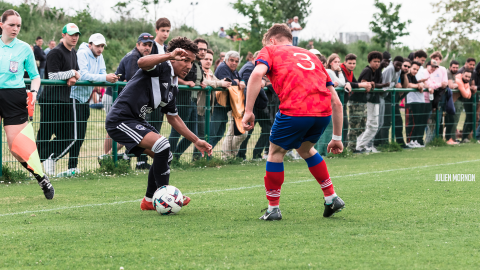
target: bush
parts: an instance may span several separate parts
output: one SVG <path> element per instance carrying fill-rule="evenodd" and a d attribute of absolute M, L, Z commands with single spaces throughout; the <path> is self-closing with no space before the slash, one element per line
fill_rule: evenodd
<path fill-rule="evenodd" d="M 391 142 L 393 143 L 384 144 L 380 146 L 379 150 L 382 152 L 399 152 L 403 151 L 403 149 L 400 144 L 399 144 L 396 142 Z"/>
<path fill-rule="evenodd" d="M 15 170 L 11 169 L 8 165 L 3 165 L 2 168 L 2 177 L 0 177 L 0 181 L 2 181 L 5 183 L 14 183 L 23 181 L 28 180 L 30 179 L 30 175 L 24 170 Z"/>
<path fill-rule="evenodd" d="M 427 146 L 432 147 L 441 147 L 448 146 L 448 144 L 440 137 L 435 137 L 434 139 L 427 144 Z"/>
<path fill-rule="evenodd" d="M 114 162 L 112 157 L 108 156 L 103 158 L 100 163 L 100 168 L 96 169 L 95 172 L 101 174 L 117 175 L 126 174 L 132 172 L 129 161 L 121 158 L 117 160 L 117 166 L 115 166 L 115 162 Z"/>

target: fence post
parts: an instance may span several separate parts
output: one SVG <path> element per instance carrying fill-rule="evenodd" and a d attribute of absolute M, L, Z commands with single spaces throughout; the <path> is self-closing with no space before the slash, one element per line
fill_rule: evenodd
<path fill-rule="evenodd" d="M 435 138 L 440 137 L 439 134 L 440 136 L 440 110 L 441 106 L 440 101 L 438 105 L 437 106 L 436 111 L 436 115 L 435 132 Z M 443 133 L 442 136 L 443 138 Z"/>
<path fill-rule="evenodd" d="M 212 87 L 208 86 L 210 87 L 207 87 L 206 98 L 205 118 L 205 131 L 204 129 L 205 135 L 205 140 L 208 144 L 209 140 L 210 134 L 210 123 L 211 103 L 211 99 Z M 207 153 L 207 160 L 211 159 L 210 158 Z"/>
<path fill-rule="evenodd" d="M 118 162 L 118 156 L 117 151 L 118 151 L 117 147 L 117 143 L 112 139 L 111 138 L 112 142 L 112 146 L 113 160 L 116 168 L 118 165 L 117 160 Z M 115 84 L 112 88 L 112 106 L 113 104 L 113 103 L 116 99 L 118 96 L 118 84 Z"/>
<path fill-rule="evenodd" d="M 336 88 L 335 90 L 336 90 L 342 105 L 342 113 L 343 111 L 343 107 L 345 106 L 344 101 L 344 92 L 342 88 L 340 93 L 339 95 L 339 90 L 338 92 Z M 342 123 L 342 142 L 345 142 L 346 140 L 346 135 L 343 129 L 343 120 Z M 345 115 L 342 120 L 346 119 L 345 118 L 344 119 Z"/>
<path fill-rule="evenodd" d="M 477 133 L 476 135 L 476 130 L 477 130 L 476 126 L 477 118 L 476 120 L 477 112 L 477 94 L 474 94 L 472 99 L 473 105 L 472 104 L 473 110 L 473 139 L 476 139 Z M 0 175 L 1 177 L 1 173 L 0 171 Z"/>
<path fill-rule="evenodd" d="M 390 94 L 392 95 L 391 98 L 391 136 L 391 143 L 395 142 L 395 125 L 396 127 L 395 119 L 396 115 L 395 114 L 395 108 L 396 102 L 395 97 L 396 99 L 396 92 L 394 88 Z"/>
<path fill-rule="evenodd" d="M 4 176 L 2 174 L 3 164 L 2 166 L 3 162 L 3 157 L 2 153 L 3 153 L 2 147 L 3 141 L 2 137 L 3 135 L 2 130 L 3 132 L 2 123 L 1 121 L 0 124 L 0 177 Z"/>

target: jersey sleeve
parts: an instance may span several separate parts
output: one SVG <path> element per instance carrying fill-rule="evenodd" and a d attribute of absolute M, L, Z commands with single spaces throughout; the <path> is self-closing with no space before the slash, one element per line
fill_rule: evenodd
<path fill-rule="evenodd" d="M 267 66 L 268 70 L 267 69 L 267 74 L 269 73 L 273 65 L 273 60 L 270 56 L 270 53 L 268 45 L 267 47 L 264 47 L 260 52 L 256 60 L 255 61 L 255 65 L 257 65 L 259 63 L 265 64 Z"/>
<path fill-rule="evenodd" d="M 173 98 L 167 105 L 161 108 L 161 112 L 165 114 L 166 114 L 173 116 L 178 115 L 178 110 L 176 106 L 176 98 Z"/>
<path fill-rule="evenodd" d="M 149 70 L 143 70 L 143 73 L 149 77 L 159 77 L 161 72 L 161 69 L 162 65 L 156 65 L 156 66 Z"/>

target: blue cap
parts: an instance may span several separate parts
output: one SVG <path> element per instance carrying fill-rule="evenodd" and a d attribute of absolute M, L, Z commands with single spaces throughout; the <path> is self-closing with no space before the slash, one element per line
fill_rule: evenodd
<path fill-rule="evenodd" d="M 138 37 L 138 41 L 136 42 L 140 42 L 140 41 L 144 43 L 151 42 L 153 43 L 154 41 L 154 39 L 153 35 L 152 35 L 148 33 L 143 33 Z"/>

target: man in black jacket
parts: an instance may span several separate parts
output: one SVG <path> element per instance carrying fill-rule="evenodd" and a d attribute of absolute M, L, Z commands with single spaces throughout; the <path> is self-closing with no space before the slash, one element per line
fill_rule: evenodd
<path fill-rule="evenodd" d="M 269 143 L 269 137 L 271 128 L 271 124 L 269 116 L 269 111 L 267 106 L 268 102 L 268 98 L 263 88 L 266 84 L 266 80 L 262 80 L 262 90 L 260 90 L 259 95 L 255 103 L 253 111 L 259 124 L 261 128 L 261 133 L 253 151 L 253 159 L 261 159 L 264 148 L 268 155 Z M 258 50 L 248 62 L 240 69 L 239 73 L 241 78 L 245 81 L 246 87 L 244 91 L 246 99 L 249 78 L 255 67 L 255 60 L 257 57 L 259 52 Z M 247 136 L 240 146 L 240 149 L 237 156 L 243 159 L 246 159 L 246 155 L 247 145 L 252 133 L 253 133 L 254 129 L 249 131 Z"/>
<path fill-rule="evenodd" d="M 38 36 L 35 41 L 36 45 L 34 47 L 34 55 L 38 65 L 37 65 L 39 73 L 41 79 L 44 79 L 45 70 L 46 62 L 46 55 L 42 48 L 43 42 L 43 41 L 42 37 Z M 41 88 L 38 91 L 37 99 L 39 98 L 43 90 L 43 87 L 39 87 Z"/>

